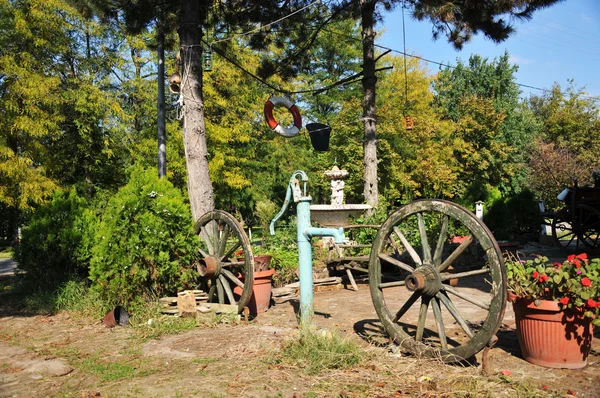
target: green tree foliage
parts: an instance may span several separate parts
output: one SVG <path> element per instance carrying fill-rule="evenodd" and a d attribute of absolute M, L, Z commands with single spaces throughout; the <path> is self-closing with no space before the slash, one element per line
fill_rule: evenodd
<path fill-rule="evenodd" d="M 550 91 L 538 96 L 532 96 L 527 104 L 541 125 L 541 133 L 539 137 L 531 146 L 530 174 L 529 178 L 532 188 L 540 198 L 545 201 L 549 209 L 555 209 L 561 205 L 556 199 L 556 195 L 565 187 L 572 186 L 576 179 L 581 186 L 592 184 L 592 171 L 600 167 L 600 137 L 598 133 L 600 129 L 599 102 L 598 98 L 587 96 L 583 88 L 577 88 L 572 80 L 564 91 L 559 85 L 555 84 Z"/>
<path fill-rule="evenodd" d="M 180 192 L 166 179 L 159 179 L 155 170 L 144 170 L 137 168 L 132 171 L 128 184 L 119 190 L 117 194 L 111 198 L 94 235 L 95 240 L 90 261 L 90 275 L 94 288 L 110 301 L 126 304 L 135 302 L 140 299 L 175 292 L 190 285 L 192 278 L 191 265 L 197 255 L 198 239 L 195 235 L 189 209 Z"/>
<path fill-rule="evenodd" d="M 67 26 L 61 14 L 62 9 L 60 1 L 40 1 L 14 2 L 7 0 L 1 0 L 0 5 L 0 72 L 0 93 L 2 97 L 0 104 L 0 113 L 2 117 L 0 123 L 0 200 L 9 207 L 19 210 L 26 210 L 41 202 L 57 188 L 56 182 L 46 174 L 43 143 L 54 139 L 60 131 L 60 124 L 64 118 L 60 113 L 60 78 L 51 73 L 54 62 L 65 48 L 65 39 Z"/>
<path fill-rule="evenodd" d="M 87 277 L 87 263 L 80 258 L 80 245 L 85 227 L 83 215 L 87 205 L 86 201 L 77 194 L 76 190 L 67 191 L 60 190 L 55 192 L 50 202 L 39 207 L 32 216 L 30 222 L 24 230 L 21 242 L 17 247 L 15 252 L 19 270 L 25 272 L 24 277 L 39 289 L 55 288 L 62 282 L 74 278 Z"/>
<path fill-rule="evenodd" d="M 526 147 L 538 129 L 534 119 L 525 107 L 519 106 L 519 89 L 515 81 L 515 74 L 517 67 L 509 64 L 509 54 L 504 55 L 491 61 L 476 55 L 470 57 L 467 66 L 459 60 L 455 68 L 442 70 L 433 84 L 435 95 L 434 103 L 446 118 L 456 123 L 455 154 L 459 161 L 461 174 L 456 194 L 462 196 L 468 192 L 467 202 L 485 200 L 491 187 L 499 186 L 505 194 L 519 191 L 525 179 L 524 166 L 528 160 Z"/>
<path fill-rule="evenodd" d="M 525 0 L 470 2 L 466 1 L 421 0 L 408 0 L 403 3 L 403 7 L 407 2 L 414 10 L 414 17 L 419 20 L 429 20 L 433 26 L 433 37 L 437 39 L 442 36 L 446 36 L 449 42 L 459 49 L 476 34 L 481 32 L 488 38 L 496 42 L 500 42 L 508 38 L 514 31 L 510 21 L 517 19 L 526 20 L 530 19 L 535 11 L 552 5 L 562 0 Z"/>

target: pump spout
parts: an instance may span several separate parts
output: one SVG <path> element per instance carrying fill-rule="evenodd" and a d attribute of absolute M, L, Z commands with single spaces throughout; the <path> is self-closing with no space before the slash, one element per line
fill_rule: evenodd
<path fill-rule="evenodd" d="M 342 228 L 325 228 L 307 227 L 304 231 L 305 236 L 310 240 L 313 236 L 326 237 L 330 236 L 334 238 L 336 244 L 342 244 L 345 242 L 344 229 Z"/>

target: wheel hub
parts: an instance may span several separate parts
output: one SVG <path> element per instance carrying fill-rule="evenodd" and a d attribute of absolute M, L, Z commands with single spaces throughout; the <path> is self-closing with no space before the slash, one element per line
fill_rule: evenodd
<path fill-rule="evenodd" d="M 415 270 L 413 273 L 406 277 L 405 282 L 406 288 L 411 291 L 420 291 L 425 295 L 432 297 L 436 295 L 441 290 L 442 286 L 439 274 L 433 266 L 423 265 Z"/>
<path fill-rule="evenodd" d="M 221 262 L 219 258 L 214 256 L 208 256 L 210 257 L 205 257 L 200 260 L 197 266 L 197 269 L 201 277 L 214 277 L 219 275 L 222 267 Z"/>

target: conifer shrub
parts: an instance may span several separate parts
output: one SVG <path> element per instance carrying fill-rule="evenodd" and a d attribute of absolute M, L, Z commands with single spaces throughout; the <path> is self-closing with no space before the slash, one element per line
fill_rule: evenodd
<path fill-rule="evenodd" d="M 95 244 L 91 247 L 90 274 L 94 289 L 100 292 L 103 297 L 111 302 L 127 305 L 158 295 L 175 292 L 180 289 L 190 287 L 194 278 L 191 266 L 198 254 L 198 239 L 194 232 L 190 210 L 179 190 L 165 179 L 158 179 L 154 170 L 144 170 L 136 167 L 131 174 L 128 184 L 119 190 L 117 194 L 110 199 L 94 234 Z"/>
<path fill-rule="evenodd" d="M 87 263 L 80 261 L 78 248 L 81 241 L 83 228 L 82 215 L 87 207 L 87 202 L 77 194 L 76 189 L 68 191 L 59 191 L 55 192 L 50 202 L 38 208 L 32 215 L 29 224 L 23 228 L 21 242 L 16 246 L 15 255 L 19 270 L 24 272 L 23 277 L 33 289 L 44 290 L 53 289 L 65 281 L 75 277 L 87 277 Z"/>

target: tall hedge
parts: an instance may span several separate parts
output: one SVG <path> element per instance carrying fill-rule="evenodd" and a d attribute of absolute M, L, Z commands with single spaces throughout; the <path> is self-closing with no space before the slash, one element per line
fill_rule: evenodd
<path fill-rule="evenodd" d="M 190 210 L 179 190 L 165 179 L 158 179 L 155 170 L 144 170 L 137 168 L 131 174 L 128 184 L 118 191 L 109 201 L 94 236 L 95 241 L 91 249 L 90 276 L 94 286 L 106 299 L 123 304 L 131 303 L 149 295 L 160 295 L 188 287 L 194 282 L 192 267 L 198 252 L 198 240 L 193 231 L 193 224 Z"/>

